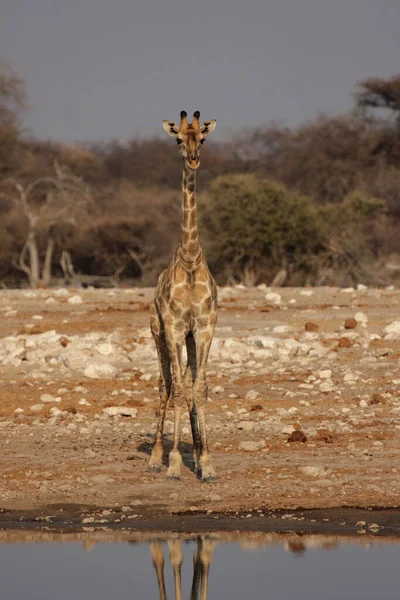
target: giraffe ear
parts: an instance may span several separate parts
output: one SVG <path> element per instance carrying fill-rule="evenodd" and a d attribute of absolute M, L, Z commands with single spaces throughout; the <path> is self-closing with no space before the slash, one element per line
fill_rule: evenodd
<path fill-rule="evenodd" d="M 211 134 L 214 130 L 216 126 L 216 120 L 211 120 L 207 121 L 203 121 L 205 122 L 200 126 L 200 130 L 203 135 L 203 137 L 206 137 Z"/>
<path fill-rule="evenodd" d="M 176 137 L 177 133 L 178 135 L 179 130 L 175 123 L 167 120 L 163 120 L 162 124 L 164 129 L 166 133 L 172 137 Z"/>

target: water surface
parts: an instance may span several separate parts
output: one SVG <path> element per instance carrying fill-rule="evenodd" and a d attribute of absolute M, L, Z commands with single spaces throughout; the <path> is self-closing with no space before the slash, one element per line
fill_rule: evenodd
<path fill-rule="evenodd" d="M 371 537 L 345 538 L 312 535 L 308 536 L 242 536 L 230 541 L 221 536 L 147 536 L 147 541 L 131 542 L 98 541 L 89 534 L 81 542 L 58 536 L 58 542 L 31 541 L 0 544 L 0 566 L 2 597 L 8 600 L 59 600 L 84 599 L 109 600 L 175 598 L 175 590 L 182 589 L 182 598 L 195 598 L 213 600 L 253 598 L 312 600 L 336 600 L 340 598 L 371 600 L 389 600 L 398 597 L 398 572 L 400 561 L 400 545 L 394 540 L 387 540 Z"/>

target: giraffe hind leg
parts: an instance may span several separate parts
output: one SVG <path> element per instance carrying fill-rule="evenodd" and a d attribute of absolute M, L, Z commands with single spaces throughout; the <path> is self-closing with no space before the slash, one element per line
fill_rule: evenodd
<path fill-rule="evenodd" d="M 149 472 L 157 473 L 161 472 L 163 453 L 163 430 L 166 411 L 168 401 L 171 391 L 171 371 L 169 354 L 165 336 L 161 319 L 155 308 L 151 316 L 151 329 L 156 346 L 160 372 L 159 383 L 160 402 L 155 441 L 152 450 L 148 468 Z"/>

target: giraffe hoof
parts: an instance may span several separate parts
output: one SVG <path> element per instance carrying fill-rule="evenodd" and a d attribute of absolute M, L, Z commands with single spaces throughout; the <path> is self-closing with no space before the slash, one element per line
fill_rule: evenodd
<path fill-rule="evenodd" d="M 213 483 L 217 481 L 217 478 L 215 474 L 208 474 L 210 475 L 205 475 L 201 477 L 202 482 L 207 483 Z"/>
<path fill-rule="evenodd" d="M 157 464 L 152 464 L 148 466 L 148 472 L 151 473 L 157 474 L 161 472 L 161 466 Z"/>
<path fill-rule="evenodd" d="M 180 481 L 180 475 L 174 474 L 167 474 L 166 476 L 166 480 L 171 481 Z"/>

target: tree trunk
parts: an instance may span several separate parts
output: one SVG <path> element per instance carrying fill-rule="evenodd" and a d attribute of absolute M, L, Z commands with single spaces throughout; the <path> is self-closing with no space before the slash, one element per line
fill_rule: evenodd
<path fill-rule="evenodd" d="M 52 259 L 54 248 L 55 242 L 54 244 L 54 239 L 50 236 L 48 240 L 45 256 L 42 272 L 42 281 L 43 285 L 47 286 L 50 284 L 52 275 Z"/>
<path fill-rule="evenodd" d="M 30 227 L 27 241 L 21 253 L 20 260 L 20 267 L 23 271 L 27 273 L 31 287 L 35 288 L 38 286 L 40 278 L 40 269 L 39 254 L 36 241 L 35 234 L 35 230 Z M 25 256 L 27 250 L 29 253 L 29 266 L 25 262 Z"/>

